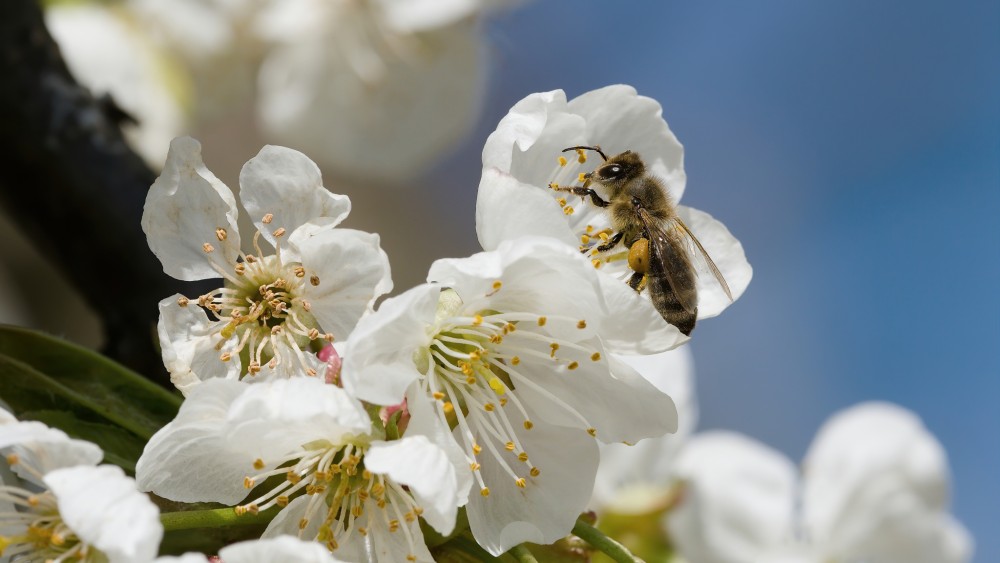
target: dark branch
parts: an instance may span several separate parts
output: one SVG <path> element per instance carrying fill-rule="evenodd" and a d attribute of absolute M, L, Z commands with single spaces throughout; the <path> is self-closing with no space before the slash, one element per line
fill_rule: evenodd
<path fill-rule="evenodd" d="M 104 321 L 107 355 L 154 380 L 168 385 L 167 379 L 154 344 L 158 301 L 176 292 L 192 292 L 191 286 L 169 278 L 148 248 L 139 224 L 146 193 L 156 176 L 126 144 L 118 125 L 123 114 L 108 97 L 96 98 L 70 75 L 58 48 L 45 27 L 40 6 L 32 0 L 3 0 L 0 4 L 0 88 L 0 203 L 16 223 L 61 270 Z"/>

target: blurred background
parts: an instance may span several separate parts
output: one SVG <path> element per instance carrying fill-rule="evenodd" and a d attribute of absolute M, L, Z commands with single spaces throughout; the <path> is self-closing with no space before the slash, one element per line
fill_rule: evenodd
<path fill-rule="evenodd" d="M 346 226 L 380 233 L 393 267 L 397 293 L 422 281 L 432 260 L 478 252 L 474 216 L 482 143 L 508 109 L 528 93 L 562 88 L 571 97 L 608 84 L 626 83 L 663 104 L 665 118 L 686 149 L 687 190 L 683 202 L 720 218 L 742 242 L 755 273 L 747 293 L 720 317 L 701 323 L 692 342 L 703 429 L 723 428 L 742 431 L 800 460 L 821 423 L 835 411 L 864 400 L 887 400 L 914 410 L 948 450 L 953 471 L 954 513 L 975 537 L 977 563 L 1000 560 L 1000 296 L 1000 2 L 861 1 L 813 2 L 773 0 L 766 2 L 527 2 L 491 15 L 482 24 L 483 37 L 463 83 L 478 97 L 459 105 L 442 159 L 416 153 L 418 162 L 375 182 L 359 180 L 365 173 L 338 166 L 324 167 L 327 188 L 350 195 L 355 206 Z M 5 224 L 0 233 L 8 244 L 0 279 L 9 289 L 0 302 L 0 321 L 37 325 L 97 347 L 96 324 L 80 301 L 61 289 L 56 271 L 26 278 L 23 273 L 46 265 L 17 230 Z M 306 142 L 298 143 L 279 127 L 255 127 L 253 79 L 238 75 L 229 87 L 248 91 L 175 128 L 201 139 L 209 168 L 234 189 L 240 166 L 268 141 L 296 146 L 323 163 Z M 189 115 L 212 80 L 194 77 L 178 99 Z"/>

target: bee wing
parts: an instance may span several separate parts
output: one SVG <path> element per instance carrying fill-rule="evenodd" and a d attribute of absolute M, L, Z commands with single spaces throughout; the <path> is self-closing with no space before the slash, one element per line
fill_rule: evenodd
<path fill-rule="evenodd" d="M 702 245 L 683 221 L 678 216 L 672 220 L 686 236 L 686 238 L 697 253 L 692 252 L 692 256 L 700 256 L 703 260 L 703 264 L 712 274 L 718 282 L 726 294 L 730 301 L 733 301 L 733 297 L 729 287 L 721 272 Z M 696 268 L 696 272 L 701 268 Z"/>
<path fill-rule="evenodd" d="M 692 266 L 685 241 L 686 237 L 682 228 L 673 225 L 673 220 L 664 221 L 653 216 L 645 209 L 640 207 L 638 214 L 644 225 L 650 241 L 650 270 L 661 270 L 673 290 L 679 302 L 687 312 L 694 313 L 697 308 L 697 292 L 683 290 L 681 281 L 676 278 L 678 272 L 684 272 L 690 270 Z"/>

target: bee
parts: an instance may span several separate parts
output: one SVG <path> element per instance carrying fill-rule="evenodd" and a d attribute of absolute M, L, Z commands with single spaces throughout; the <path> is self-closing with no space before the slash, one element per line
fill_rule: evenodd
<path fill-rule="evenodd" d="M 590 173 L 584 174 L 582 187 L 553 187 L 557 190 L 569 192 L 590 199 L 595 206 L 608 209 L 613 235 L 596 249 L 601 252 L 611 251 L 621 242 L 628 251 L 628 265 L 633 272 L 628 281 L 629 286 L 638 292 L 646 289 L 654 306 L 664 319 L 688 336 L 696 324 L 698 305 L 696 260 L 705 265 L 732 302 L 732 294 L 724 277 L 701 244 L 677 214 L 676 205 L 659 179 L 647 173 L 645 164 L 638 154 L 629 150 L 609 158 L 599 146 L 577 146 L 567 148 L 562 152 L 589 150 L 597 152 L 605 161 Z M 590 186 L 601 186 L 608 199 L 604 198 Z"/>

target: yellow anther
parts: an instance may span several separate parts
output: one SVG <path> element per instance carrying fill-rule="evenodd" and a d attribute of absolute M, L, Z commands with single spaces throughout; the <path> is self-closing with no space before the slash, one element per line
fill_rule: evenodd
<path fill-rule="evenodd" d="M 556 352 L 559 348 L 560 347 L 558 343 L 551 343 L 550 346 L 550 357 L 554 358 Z"/>
<path fill-rule="evenodd" d="M 502 343 L 503 339 L 502 335 L 500 334 L 495 334 L 490 337 L 490 342 L 494 344 L 498 344 Z"/>
<path fill-rule="evenodd" d="M 480 463 L 474 462 L 470 464 L 470 467 L 472 471 L 478 471 L 481 467 Z"/>
<path fill-rule="evenodd" d="M 603 262 L 599 259 L 594 259 L 591 261 L 593 266 L 595 269 L 599 269 L 602 263 Z"/>
<path fill-rule="evenodd" d="M 254 469 L 259 471 L 265 467 L 265 463 L 262 459 L 258 458 L 253 461 L 253 465 L 252 465 Z"/>
<path fill-rule="evenodd" d="M 189 299 L 186 297 L 182 296 L 177 299 L 177 302 L 178 306 L 182 307 L 186 307 L 189 303 Z"/>
<path fill-rule="evenodd" d="M 590 240 L 590 236 L 584 233 L 581 237 L 581 241 L 584 245 L 589 244 Z"/>
<path fill-rule="evenodd" d="M 363 509 L 362 505 L 358 504 L 360 505 L 354 505 L 350 511 L 352 515 L 356 518 L 359 518 L 363 513 Z"/>
<path fill-rule="evenodd" d="M 286 229 L 283 227 L 281 227 L 272 232 L 273 236 L 281 238 L 286 232 Z"/>
<path fill-rule="evenodd" d="M 547 186 L 551 189 L 556 190 L 559 188 L 559 184 L 555 182 L 550 182 Z"/>
<path fill-rule="evenodd" d="M 293 484 L 298 484 L 301 480 L 301 476 L 293 471 L 288 471 L 286 474 L 286 480 Z"/>
<path fill-rule="evenodd" d="M 282 495 L 277 497 L 276 497 L 275 501 L 278 506 L 283 507 L 287 506 L 289 502 L 289 497 Z"/>
<path fill-rule="evenodd" d="M 493 282 L 492 287 L 494 291 L 498 291 L 502 288 L 502 284 L 503 285 L 501 280 L 497 280 Z"/>
<path fill-rule="evenodd" d="M 489 412 L 493 412 L 496 408 L 494 404 L 492 403 L 485 403 L 483 407 L 485 411 Z"/>
<path fill-rule="evenodd" d="M 560 207 L 563 207 L 567 205 L 567 199 L 562 197 L 561 197 L 556 200 Z"/>
<path fill-rule="evenodd" d="M 565 215 L 572 215 L 575 211 L 573 207 L 571 206 L 567 206 L 563 208 L 563 211 Z"/>
<path fill-rule="evenodd" d="M 482 447 L 477 444 L 473 444 L 472 448 L 473 454 L 477 455 L 482 452 Z"/>
<path fill-rule="evenodd" d="M 543 316 L 540 316 L 537 320 L 538 327 L 539 326 L 543 326 L 545 325 L 547 321 L 547 317 Z"/>
<path fill-rule="evenodd" d="M 309 522 L 310 521 L 306 518 L 302 518 L 298 523 L 298 529 L 303 530 L 308 526 Z"/>
<path fill-rule="evenodd" d="M 507 398 L 501 397 L 499 402 L 501 407 L 505 407 L 508 402 Z"/>
<path fill-rule="evenodd" d="M 593 225 L 587 225 L 585 228 L 586 233 L 590 233 L 593 231 L 594 227 Z"/>
<path fill-rule="evenodd" d="M 245 476 L 243 484 L 246 489 L 250 489 L 254 488 L 255 484 L 255 480 L 249 476 Z"/>
<path fill-rule="evenodd" d="M 536 477 L 540 474 L 540 470 L 536 467 L 532 467 L 529 472 L 530 476 Z"/>
<path fill-rule="evenodd" d="M 587 433 L 593 437 L 596 437 L 596 432 L 597 432 L 596 428 L 595 428 L 592 427 L 587 429 Z"/>
<path fill-rule="evenodd" d="M 582 164 L 586 162 L 587 158 L 586 153 L 581 149 L 577 149 L 578 155 L 578 162 Z"/>
<path fill-rule="evenodd" d="M 305 268 L 301 266 L 298 266 L 293 269 L 293 274 L 298 278 L 303 278 L 305 274 Z"/>
<path fill-rule="evenodd" d="M 263 224 L 269 224 L 273 221 L 273 217 L 274 217 L 272 213 L 268 213 L 263 216 L 262 221 Z"/>
<path fill-rule="evenodd" d="M 416 556 L 412 554 L 408 554 L 405 558 L 409 561 L 417 561 L 417 557 Z"/>
<path fill-rule="evenodd" d="M 529 420 L 525 420 L 523 424 L 524 428 L 527 430 L 529 430 L 533 428 L 533 423 Z"/>
<path fill-rule="evenodd" d="M 466 379 L 466 383 L 469 385 L 473 385 L 476 383 L 476 379 L 474 375 L 469 375 Z"/>
<path fill-rule="evenodd" d="M 603 231 L 599 233 L 599 236 L 604 244 L 608 242 L 610 238 L 608 233 Z"/>
<path fill-rule="evenodd" d="M 452 403 L 453 402 L 448 401 L 443 404 L 442 409 L 445 413 L 445 414 L 449 414 L 453 412 L 454 411 L 454 407 Z"/>
<path fill-rule="evenodd" d="M 528 459 L 528 455 L 526 452 L 522 452 L 518 454 L 518 457 L 519 461 L 523 462 L 527 462 L 529 458 Z"/>
<path fill-rule="evenodd" d="M 579 366 L 578 362 L 574 361 L 572 361 L 567 367 L 568 370 L 574 370 L 578 368 Z"/>
<path fill-rule="evenodd" d="M 320 283 L 320 278 L 316 275 L 312 275 L 310 278 L 310 284 L 313 286 L 318 286 Z"/>
<path fill-rule="evenodd" d="M 441 400 L 445 398 L 446 397 L 445 393 L 439 391 L 435 391 L 432 395 L 435 400 Z"/>
<path fill-rule="evenodd" d="M 585 182 L 586 178 L 584 173 L 579 173 L 578 177 L 578 181 L 581 182 Z"/>
<path fill-rule="evenodd" d="M 515 480 L 516 485 L 520 488 L 525 488 L 526 486 L 526 481 L 523 477 Z"/>
<path fill-rule="evenodd" d="M 502 395 L 506 393 L 507 388 L 503 381 L 496 377 L 491 377 L 488 383 L 491 389 L 498 395 Z"/>
<path fill-rule="evenodd" d="M 602 355 L 598 352 L 596 352 L 590 356 L 590 359 L 595 362 L 600 361 Z"/>
<path fill-rule="evenodd" d="M 481 496 L 485 497 L 489 497 L 490 491 L 488 487 L 483 487 L 480 492 Z"/>
<path fill-rule="evenodd" d="M 577 327 L 579 329 L 585 329 L 587 325 L 586 321 L 584 320 L 580 320 L 579 322 L 578 320 Z"/>
<path fill-rule="evenodd" d="M 511 441 L 509 441 L 505 443 L 504 448 L 508 451 L 514 451 L 515 447 L 515 444 Z"/>
<path fill-rule="evenodd" d="M 473 326 L 478 326 L 482 324 L 483 322 L 483 318 L 481 315 L 477 314 L 473 316 Z"/>
<path fill-rule="evenodd" d="M 209 243 L 205 242 L 202 246 L 204 252 L 206 253 L 210 253 L 214 251 L 214 247 Z"/>
<path fill-rule="evenodd" d="M 245 264 L 242 262 L 238 262 L 234 267 L 234 271 L 237 275 L 241 276 L 245 274 L 246 268 Z"/>
<path fill-rule="evenodd" d="M 511 364 L 515 366 L 519 364 L 520 362 L 520 358 L 517 356 L 513 356 L 511 359 Z"/>
<path fill-rule="evenodd" d="M 568 162 L 568 161 L 565 157 L 560 155 L 558 158 L 559 166 L 566 166 Z"/>
<path fill-rule="evenodd" d="M 220 360 L 223 362 L 227 362 L 231 360 L 232 359 L 232 355 L 229 351 L 224 353 L 220 355 Z"/>
<path fill-rule="evenodd" d="M 219 227 L 221 228 L 217 228 L 215 232 L 216 236 L 219 241 L 225 241 L 227 238 L 227 231 L 223 228 Z"/>
<path fill-rule="evenodd" d="M 19 458 L 18 454 L 14 453 L 11 453 L 6 456 L 7 463 L 11 466 L 13 466 L 19 463 Z"/>

